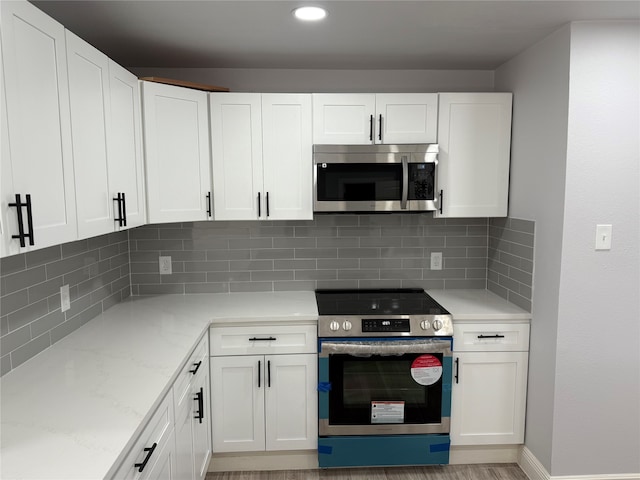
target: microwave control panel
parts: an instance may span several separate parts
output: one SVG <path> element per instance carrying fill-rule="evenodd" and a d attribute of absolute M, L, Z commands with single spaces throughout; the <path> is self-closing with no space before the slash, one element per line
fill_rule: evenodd
<path fill-rule="evenodd" d="M 434 200 L 435 163 L 409 163 L 409 185 L 408 200 Z"/>

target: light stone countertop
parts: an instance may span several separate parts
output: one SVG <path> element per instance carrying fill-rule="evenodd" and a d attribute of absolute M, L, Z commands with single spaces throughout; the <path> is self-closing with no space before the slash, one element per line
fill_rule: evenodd
<path fill-rule="evenodd" d="M 178 372 L 210 324 L 264 323 L 317 323 L 317 310 L 314 292 L 274 292 L 197 295 L 169 295 L 153 297 L 135 297 L 113 307 L 0 379 L 1 399 L 0 478 L 5 480 L 22 479 L 102 479 L 111 477 L 177 376 Z M 454 320 L 527 320 L 531 315 L 485 290 L 436 290 L 427 292 L 454 315 Z"/>

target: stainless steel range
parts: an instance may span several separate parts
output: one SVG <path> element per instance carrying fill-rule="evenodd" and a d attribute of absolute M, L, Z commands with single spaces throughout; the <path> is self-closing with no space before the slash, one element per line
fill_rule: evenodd
<path fill-rule="evenodd" d="M 386 289 L 382 290 L 317 290 L 319 353 L 318 370 L 319 386 L 319 465 L 323 467 L 444 464 L 448 463 L 452 368 L 451 353 L 453 328 L 451 314 L 421 289 Z"/>

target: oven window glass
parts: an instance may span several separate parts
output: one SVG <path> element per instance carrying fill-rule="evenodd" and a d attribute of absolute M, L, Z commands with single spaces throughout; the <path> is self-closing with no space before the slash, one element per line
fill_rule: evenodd
<path fill-rule="evenodd" d="M 372 402 L 385 401 L 404 401 L 404 424 L 428 424 L 441 422 L 442 394 L 442 378 L 433 384 L 426 386 L 417 383 L 411 375 L 411 366 L 414 360 L 424 354 L 407 354 L 399 356 L 385 356 L 373 355 L 369 357 L 356 357 L 344 354 L 330 355 L 329 366 L 329 376 L 332 387 L 329 393 L 329 425 L 371 425 L 371 414 Z M 442 364 L 443 354 L 433 353 L 438 358 Z"/>
<path fill-rule="evenodd" d="M 317 164 L 317 201 L 400 201 L 402 192 L 402 164 L 369 163 L 347 164 L 329 164 Z"/>

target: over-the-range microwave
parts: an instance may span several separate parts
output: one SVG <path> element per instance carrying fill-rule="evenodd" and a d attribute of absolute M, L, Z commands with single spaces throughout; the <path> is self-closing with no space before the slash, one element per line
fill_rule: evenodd
<path fill-rule="evenodd" d="M 324 213 L 333 212 L 421 212 L 438 210 L 441 202 L 436 192 L 436 177 L 438 149 L 438 144 L 409 144 L 405 145 L 314 145 L 313 150 L 314 174 L 314 212 Z"/>

